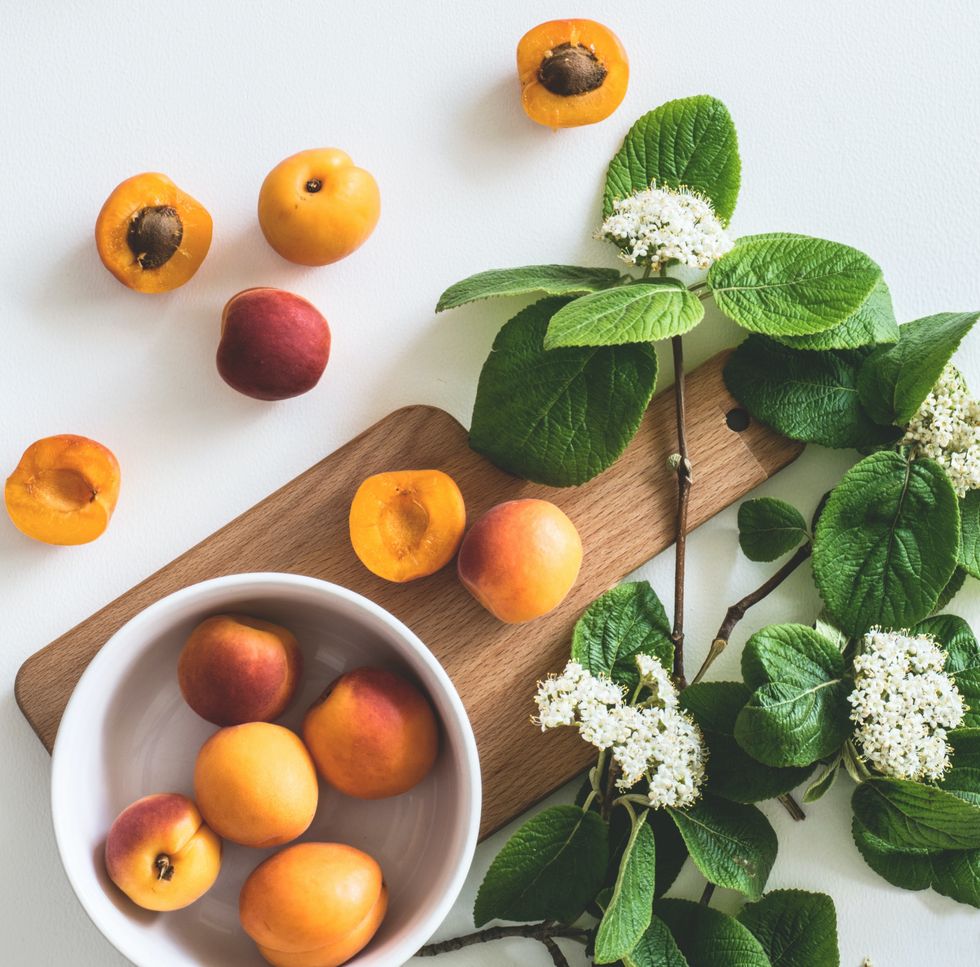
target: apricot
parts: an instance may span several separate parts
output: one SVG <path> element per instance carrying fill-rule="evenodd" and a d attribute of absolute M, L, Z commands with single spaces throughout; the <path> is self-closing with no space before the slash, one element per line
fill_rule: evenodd
<path fill-rule="evenodd" d="M 596 123 L 611 115 L 623 100 L 628 86 L 629 70 L 627 54 L 616 35 L 605 26 L 587 19 L 552 20 L 538 25 L 523 36 L 517 47 L 517 62 L 525 111 L 534 122 L 556 129 Z"/>
<path fill-rule="evenodd" d="M 303 394 L 315 386 L 324 372 L 330 354 L 331 334 L 327 321 L 313 305 L 298 295 L 271 287 L 257 287 L 238 292 L 224 307 L 221 324 L 221 336 L 216 359 L 219 374 L 232 387 L 245 395 L 262 400 L 280 400 Z"/>
<path fill-rule="evenodd" d="M 400 676 L 382 669 L 365 667 L 353 670 L 334 681 L 308 712 L 303 723 L 303 736 L 321 776 L 335 788 L 349 796 L 371 800 L 396 796 L 408 791 L 424 779 L 435 763 L 439 748 L 439 732 L 435 714 L 428 700 L 418 688 Z"/>
<path fill-rule="evenodd" d="M 247 879 L 240 893 L 239 910 L 242 927 L 256 943 L 262 956 L 275 967 L 337 967 L 351 958 L 368 944 L 383 921 L 387 908 L 388 893 L 380 866 L 372 857 L 350 846 L 332 843 L 301 843 L 283 850 L 261 863 Z"/>
<path fill-rule="evenodd" d="M 7 511 L 14 524 L 27 536 L 49 544 L 76 545 L 93 541 L 105 531 L 117 502 L 120 484 L 119 464 L 111 451 L 100 443 L 82 436 L 64 434 L 39 439 L 25 451 L 18 465 L 6 482 L 4 495 Z"/>
<path fill-rule="evenodd" d="M 198 755 L 194 773 L 195 800 L 207 823 L 222 837 L 245 846 L 262 847 L 281 845 L 296 838 L 308 828 L 315 814 L 318 800 L 318 785 L 315 767 L 306 748 L 298 736 L 284 727 L 264 722 L 253 722 L 221 729 L 205 742 Z"/>
<path fill-rule="evenodd" d="M 143 173 L 125 180 L 113 190 L 100 211 L 95 230 L 97 248 L 103 264 L 124 285 L 141 292 L 158 293 L 175 289 L 191 279 L 205 259 L 212 240 L 212 219 L 207 210 L 193 198 L 182 191 L 165 175 L 158 173 Z"/>
<path fill-rule="evenodd" d="M 464 539 L 458 557 L 458 574 L 463 584 L 481 604 L 502 621 L 512 623 L 529 621 L 552 610 L 562 602 L 576 581 L 582 561 L 583 551 L 579 534 L 570 519 L 555 504 L 539 499 L 519 499 L 500 504 L 492 508 L 474 524 Z"/>
<path fill-rule="evenodd" d="M 380 215 L 380 193 L 376 182 L 370 172 L 355 166 L 347 154 L 334 147 L 302 151 L 282 161 L 265 178 L 259 194 L 258 216 L 261 229 L 272 248 L 285 259 L 302 265 L 319 266 L 335 262 L 349 255 L 361 246 L 373 232 Z"/>
<path fill-rule="evenodd" d="M 178 663 L 178 682 L 185 701 L 200 716 L 216 725 L 228 726 L 257 721 L 271 721 L 282 715 L 294 695 L 302 667 L 302 656 L 295 638 L 287 629 L 267 621 L 242 615 L 217 615 L 207 619 L 194 629 L 183 648 Z"/>
<path fill-rule="evenodd" d="M 349 526 L 352 546 L 359 559 L 373 573 L 389 581 L 404 582 L 431 575 L 449 563 L 458 549 L 465 529 L 466 513 L 462 494 L 452 478 L 440 470 L 411 470 L 376 474 L 366 479 L 357 490 L 350 509 Z"/>
<path fill-rule="evenodd" d="M 222 848 L 220 839 L 205 825 L 195 804 L 183 795 L 171 793 L 150 795 L 136 801 L 121 812 L 109 829 L 104 852 L 107 872 L 114 883 L 138 906 L 155 911 L 173 911 L 188 906 L 207 892 L 216 880 L 220 869 Z"/>

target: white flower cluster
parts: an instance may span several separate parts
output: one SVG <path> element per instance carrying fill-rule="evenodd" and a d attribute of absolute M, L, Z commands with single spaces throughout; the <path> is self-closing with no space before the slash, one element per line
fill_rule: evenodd
<path fill-rule="evenodd" d="M 937 461 L 947 470 L 958 496 L 964 497 L 969 490 L 980 489 L 980 403 L 970 396 L 965 380 L 952 364 L 948 364 L 934 387 L 910 423 L 903 443 L 915 445 L 920 453 Z"/>
<path fill-rule="evenodd" d="M 601 750 L 609 749 L 622 774 L 617 783 L 619 789 L 630 789 L 646 778 L 649 783 L 648 798 L 652 807 L 691 805 L 697 798 L 704 776 L 705 757 L 700 732 L 691 718 L 679 708 L 676 689 L 660 663 L 646 656 L 639 656 L 637 662 L 642 684 L 651 694 L 640 706 L 625 703 L 622 688 L 606 677 L 594 675 L 575 662 L 569 662 L 563 672 L 540 683 L 537 692 L 538 722 L 543 730 L 561 726 L 577 725 L 583 739 Z"/>
<path fill-rule="evenodd" d="M 944 671 L 945 654 L 931 637 L 874 629 L 864 636 L 863 651 L 854 659 L 855 687 L 849 698 L 857 745 L 864 759 L 879 772 L 891 777 L 915 780 L 939 780 L 950 766 L 947 731 L 961 724 L 965 709 L 963 699 L 954 682 Z"/>
<path fill-rule="evenodd" d="M 673 259 L 692 268 L 706 269 L 717 259 L 732 249 L 733 243 L 708 201 L 701 196 L 686 189 L 675 190 L 651 186 L 626 198 L 614 201 L 612 213 L 603 223 L 596 237 L 612 241 L 621 248 L 620 257 L 631 264 L 649 265 L 654 271 Z"/>

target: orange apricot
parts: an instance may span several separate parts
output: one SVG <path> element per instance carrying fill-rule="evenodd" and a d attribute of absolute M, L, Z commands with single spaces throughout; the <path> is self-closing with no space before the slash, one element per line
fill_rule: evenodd
<path fill-rule="evenodd" d="M 350 509 L 349 524 L 351 541 L 356 555 L 371 572 L 389 581 L 404 582 L 431 575 L 450 562 L 458 549 L 465 529 L 466 513 L 462 494 L 452 478 L 440 470 L 410 470 L 376 474 L 366 479 L 357 490 Z"/>
<path fill-rule="evenodd" d="M 522 91 L 522 102 L 527 115 L 537 123 L 557 129 L 595 123 L 604 119 L 614 112 L 625 96 L 629 75 L 628 59 L 622 44 L 612 31 L 597 22 L 585 19 L 570 19 L 545 22 L 528 31 L 517 45 L 517 62 Z"/>
<path fill-rule="evenodd" d="M 105 267 L 125 286 L 146 293 L 159 293 L 174 289 L 186 283 L 195 274 L 207 255 L 212 240 L 212 219 L 207 210 L 193 198 L 182 191 L 165 175 L 158 173 L 143 173 L 125 180 L 113 190 L 100 211 L 95 230 L 98 252 Z"/>
<path fill-rule="evenodd" d="M 37 440 L 26 450 L 16 468 L 7 480 L 4 493 L 6 508 L 13 523 L 26 535 L 43 542 L 59 545 L 76 545 L 93 541 L 105 531 L 118 498 L 120 483 L 119 465 L 113 453 L 100 443 L 82 436 L 63 434 Z"/>

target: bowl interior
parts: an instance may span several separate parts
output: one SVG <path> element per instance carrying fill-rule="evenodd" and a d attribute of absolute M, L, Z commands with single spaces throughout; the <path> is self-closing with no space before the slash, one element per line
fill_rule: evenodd
<path fill-rule="evenodd" d="M 298 637 L 305 663 L 300 689 L 280 723 L 297 730 L 308 707 L 337 675 L 362 664 L 379 665 L 411 677 L 429 696 L 441 720 L 441 751 L 433 772 L 409 794 L 374 802 L 347 798 L 321 782 L 318 815 L 302 840 L 338 841 L 363 849 L 380 862 L 391 894 L 388 915 L 373 942 L 350 963 L 363 967 L 401 964 L 429 937 L 455 900 L 473 854 L 480 807 L 475 744 L 461 704 L 441 667 L 413 634 L 383 610 L 355 594 L 320 581 L 284 575 L 241 575 L 200 584 L 156 603 L 127 624 L 97 656 L 81 680 L 62 721 L 53 761 L 52 801 L 55 830 L 62 858 L 76 893 L 100 930 L 128 957 L 139 965 L 260 965 L 264 962 L 238 924 L 238 890 L 252 869 L 276 850 L 257 850 L 226 843 L 220 876 L 209 894 L 185 910 L 161 915 L 140 910 L 116 889 L 106 875 L 102 857 L 106 833 L 114 817 L 133 800 L 150 793 L 176 791 L 193 797 L 193 768 L 198 748 L 216 729 L 185 705 L 176 682 L 176 662 L 191 628 L 211 614 L 235 610 L 283 624 Z"/>

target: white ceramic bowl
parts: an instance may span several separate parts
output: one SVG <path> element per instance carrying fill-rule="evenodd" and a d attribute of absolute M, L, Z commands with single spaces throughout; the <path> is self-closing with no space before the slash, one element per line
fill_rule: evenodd
<path fill-rule="evenodd" d="M 404 963 L 434 932 L 459 894 L 476 846 L 481 804 L 479 760 L 473 734 L 461 701 L 444 670 L 418 638 L 392 615 L 358 594 L 320 580 L 285 574 L 237 574 L 193 585 L 156 602 L 123 626 L 102 648 L 83 675 L 64 713 L 53 753 L 52 808 L 56 840 L 70 883 L 90 918 L 112 944 L 139 967 L 256 967 L 265 963 L 239 925 L 237 900 L 244 879 L 272 850 L 257 850 L 226 843 L 221 873 L 210 893 L 183 911 L 158 915 L 137 908 L 108 880 L 103 861 L 104 838 L 115 816 L 129 803 L 148 793 L 175 791 L 193 796 L 193 768 L 198 748 L 215 729 L 185 706 L 176 682 L 176 662 L 190 629 L 208 615 L 234 610 L 279 622 L 296 634 L 304 653 L 305 669 L 297 696 L 281 722 L 297 729 L 306 710 L 335 676 L 360 664 L 379 665 L 407 674 L 427 691 L 442 724 L 442 747 L 435 769 L 420 785 L 401 797 L 373 802 L 348 799 L 322 783 L 318 814 L 303 840 L 344 842 L 365 850 L 380 862 L 391 894 L 388 915 L 372 943 L 349 963 L 358 967 L 393 967 Z"/>

